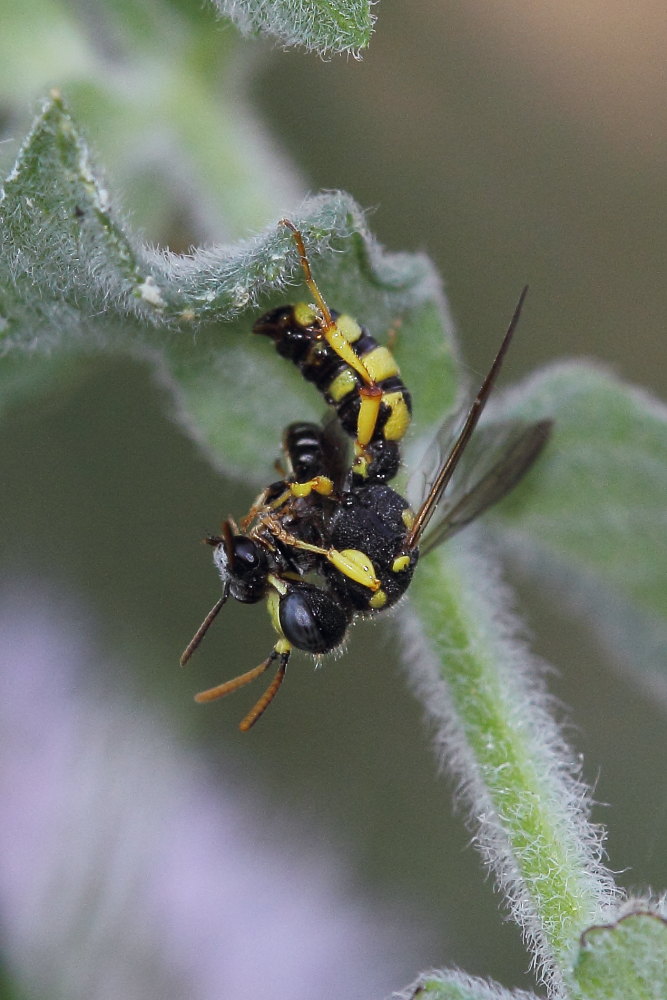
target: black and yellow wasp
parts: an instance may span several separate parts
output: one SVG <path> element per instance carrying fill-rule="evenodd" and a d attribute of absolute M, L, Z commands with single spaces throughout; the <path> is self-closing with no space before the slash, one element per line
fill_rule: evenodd
<path fill-rule="evenodd" d="M 340 647 L 353 620 L 391 608 L 407 591 L 419 557 L 462 528 L 509 492 L 532 465 L 548 438 L 551 422 L 502 424 L 474 436 L 478 443 L 473 477 L 460 477 L 443 499 L 486 404 L 517 325 L 527 289 L 523 291 L 493 363 L 454 435 L 448 430 L 448 450 L 422 502 L 414 513 L 407 501 L 388 484 L 400 467 L 400 446 L 410 423 L 412 403 L 393 355 L 351 317 L 330 311 L 313 278 L 301 234 L 288 219 L 282 221 L 292 232 L 313 304 L 286 305 L 270 311 L 255 323 L 253 332 L 271 337 L 279 353 L 295 363 L 305 378 L 314 383 L 336 414 L 327 424 L 293 423 L 286 430 L 282 441 L 287 464 L 283 478 L 264 489 L 242 521 L 225 520 L 220 535 L 207 537 L 222 583 L 222 593 L 180 658 L 185 665 L 230 595 L 244 604 L 265 600 L 278 638 L 269 656 L 257 667 L 196 696 L 202 702 L 220 698 L 254 680 L 277 662 L 277 673 L 268 688 L 239 725 L 248 731 L 270 704 L 281 685 L 293 647 L 319 656 Z M 341 440 L 353 439 L 353 459 L 348 462 Z"/>

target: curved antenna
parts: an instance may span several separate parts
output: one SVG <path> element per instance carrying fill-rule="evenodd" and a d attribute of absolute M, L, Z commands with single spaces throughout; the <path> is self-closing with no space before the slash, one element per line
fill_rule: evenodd
<path fill-rule="evenodd" d="M 529 286 L 524 286 L 507 329 L 495 358 L 469 410 L 462 428 L 441 468 L 427 497 L 417 514 L 413 525 L 407 537 L 406 546 L 410 550 L 417 545 L 441 498 L 446 487 L 449 483 L 482 413 L 501 367 L 519 319 Z"/>
<path fill-rule="evenodd" d="M 222 698 L 255 680 L 269 668 L 275 660 L 279 660 L 278 672 L 267 689 L 240 723 L 239 728 L 243 731 L 248 731 L 262 715 L 274 699 L 283 681 L 291 650 L 280 652 L 274 649 L 266 660 L 254 668 L 232 679 L 214 687 L 201 692 L 194 697 L 198 703 L 204 703 Z"/>
<path fill-rule="evenodd" d="M 276 675 L 267 689 L 251 710 L 244 718 L 239 725 L 239 729 L 244 732 L 248 731 L 259 719 L 274 699 L 285 677 L 286 667 L 290 652 L 280 654 L 280 661 Z"/>
<path fill-rule="evenodd" d="M 180 661 L 180 666 L 185 666 L 188 661 L 200 644 L 204 636 L 227 600 L 227 593 L 223 593 L 222 596 L 210 610 L 181 656 Z"/>

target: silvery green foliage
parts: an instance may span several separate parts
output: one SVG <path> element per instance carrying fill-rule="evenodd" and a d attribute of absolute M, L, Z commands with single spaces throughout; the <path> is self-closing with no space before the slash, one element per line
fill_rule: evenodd
<path fill-rule="evenodd" d="M 371 11 L 372 0 L 212 0 L 222 14 L 230 18 L 244 34 L 259 33 L 270 36 L 286 46 L 298 45 L 322 54 L 349 52 L 356 53 L 368 45 L 374 21 Z"/>
<path fill-rule="evenodd" d="M 564 996 L 571 1000 L 655 1000 L 667 996 L 667 923 L 656 905 L 650 908 L 637 904 L 621 913 L 615 922 L 590 928 L 582 934 Z M 506 990 L 497 984 L 449 970 L 427 973 L 395 1000 L 539 1000 L 534 994 L 522 991 Z"/>
<path fill-rule="evenodd" d="M 257 356 L 280 383 L 292 376 L 267 345 L 247 336 L 253 313 L 285 296 L 284 287 L 302 277 L 290 232 L 280 225 L 234 246 L 199 249 L 187 255 L 156 251 L 142 244 L 129 233 L 115 211 L 107 187 L 94 172 L 87 149 L 60 98 L 55 94 L 46 104 L 24 144 L 0 197 L 0 352 L 123 350 L 152 354 L 163 378 L 173 386 L 178 412 L 217 463 L 256 476 L 249 436 L 274 434 L 276 422 L 288 422 L 296 413 L 317 416 L 319 401 L 297 379 L 287 400 L 278 393 L 271 413 L 259 414 L 247 386 L 254 384 Z M 359 315 L 387 328 L 401 315 L 406 344 L 417 327 L 443 365 L 443 381 L 424 397 L 423 418 L 430 419 L 454 390 L 451 346 L 442 336 L 438 284 L 430 263 L 421 256 L 383 253 L 371 237 L 362 212 L 348 196 L 334 193 L 308 200 L 293 216 L 304 232 L 320 278 L 329 293 Z M 227 433 L 228 419 L 245 428 L 245 436 Z"/>
<path fill-rule="evenodd" d="M 204 248 L 182 256 L 143 246 L 124 226 L 63 103 L 56 94 L 44 106 L 0 195 L 0 335 L 3 402 L 45 391 L 42 373 L 25 365 L 25 357 L 93 351 L 129 351 L 150 357 L 173 393 L 176 410 L 217 463 L 264 482 L 271 458 L 266 445 L 290 419 L 317 417 L 321 403 L 309 385 L 248 331 L 255 311 L 285 299 L 287 286 L 302 280 L 290 233 L 277 225 L 235 246 Z M 438 748 L 458 774 L 474 837 L 533 953 L 534 962 L 553 995 L 575 1000 L 648 996 L 664 966 L 664 927 L 657 904 L 636 903 L 630 917 L 602 863 L 602 832 L 589 822 L 589 796 L 552 717 L 540 671 L 522 642 L 496 565 L 480 552 L 474 529 L 422 564 L 413 584 L 414 608 L 405 614 L 409 667 L 435 725 Z M 570 365 L 547 371 L 495 404 L 494 418 L 556 416 L 556 430 L 538 466 L 494 515 L 497 526 L 523 551 L 537 544 L 588 592 L 612 592 L 617 607 L 662 633 L 667 605 L 665 542 L 665 411 L 659 404 L 585 365 Z M 417 404 L 415 432 L 428 432 L 457 396 L 457 368 L 437 280 L 429 263 L 421 256 L 384 254 L 372 239 L 361 211 L 347 195 L 336 194 L 310 199 L 292 217 L 303 230 L 317 276 L 333 305 L 341 305 L 378 331 L 401 321 L 396 352 Z M 454 973 L 422 983 L 419 995 L 460 1000 L 503 1000 L 511 996 L 498 987 Z M 278 390 L 269 415 L 253 402 L 257 364 Z M 267 454 L 267 467 L 258 467 L 257 454 Z"/>
<path fill-rule="evenodd" d="M 667 996 L 667 924 L 664 907 L 659 904 L 650 905 L 639 900 L 623 909 L 615 922 L 589 928 L 582 935 L 576 962 L 569 980 L 569 996 L 574 1000 L 654 1000 Z"/>
<path fill-rule="evenodd" d="M 612 660 L 634 670 L 638 679 L 667 705 L 667 556 L 667 407 L 646 392 L 623 383 L 617 377 L 589 363 L 567 362 L 547 367 L 505 396 L 501 404 L 503 415 L 528 419 L 553 418 L 556 423 L 554 445 L 539 477 L 529 479 L 530 503 L 526 506 L 523 486 L 492 514 L 505 530 L 507 541 L 527 564 L 549 566 L 549 578 L 557 581 L 575 613 L 596 624 Z"/>
<path fill-rule="evenodd" d="M 395 996 L 391 1000 L 538 1000 L 537 995 L 521 990 L 507 990 L 495 983 L 475 977 L 471 977 L 457 970 L 435 971 L 421 975 L 417 981 L 404 992 Z"/>

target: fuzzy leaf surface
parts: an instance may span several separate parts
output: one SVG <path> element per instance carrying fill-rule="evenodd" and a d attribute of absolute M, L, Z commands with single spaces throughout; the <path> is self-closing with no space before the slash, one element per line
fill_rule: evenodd
<path fill-rule="evenodd" d="M 667 995 L 667 921 L 653 913 L 632 913 L 612 925 L 592 927 L 584 933 L 573 975 L 572 988 L 572 1000 L 656 1000 Z"/>
<path fill-rule="evenodd" d="M 177 410 L 216 463 L 262 480 L 267 476 L 256 456 L 266 454 L 267 470 L 278 447 L 279 429 L 293 419 L 319 416 L 324 407 L 317 393 L 266 343 L 249 335 L 254 318 L 269 306 L 308 297 L 308 291 L 285 290 L 290 283 L 302 284 L 303 277 L 290 233 L 278 224 L 262 234 L 231 247 L 214 247 L 182 255 L 158 252 L 141 244 L 123 226 L 72 118 L 56 94 L 34 124 L 0 197 L 0 352 L 120 350 L 153 357 L 158 371 L 174 390 Z M 345 194 L 335 193 L 308 200 L 292 217 L 302 229 L 318 281 L 332 304 L 353 313 L 380 335 L 401 320 L 398 355 L 404 357 L 407 376 L 426 382 L 432 364 L 437 364 L 442 377 L 423 395 L 417 422 L 431 423 L 455 395 L 453 347 L 442 329 L 439 283 L 428 260 L 420 256 L 383 253 L 369 234 L 362 211 Z M 262 365 L 261 385 L 272 385 L 272 407 L 259 405 L 257 370 Z M 421 353 L 410 348 L 418 330 Z"/>
<path fill-rule="evenodd" d="M 613 881 L 601 863 L 601 831 L 589 823 L 590 802 L 575 759 L 561 737 L 538 666 L 520 635 L 521 627 L 512 614 L 511 603 L 499 566 L 479 545 L 479 531 L 471 527 L 420 561 L 410 587 L 411 603 L 404 611 L 401 630 L 409 676 L 434 725 L 443 764 L 458 778 L 475 843 L 522 932 L 543 979 L 561 988 L 563 969 L 568 968 L 582 928 L 601 921 L 605 908 L 616 899 Z M 539 464 L 529 475 L 539 476 Z"/>
<path fill-rule="evenodd" d="M 555 422 L 551 441 L 539 467 L 540 476 L 530 476 L 496 511 L 492 517 L 503 526 L 529 563 L 549 561 L 552 576 L 560 577 L 577 612 L 598 622 L 611 652 L 630 662 L 667 702 L 664 650 L 667 646 L 667 408 L 662 403 L 589 363 L 562 363 L 540 372 L 507 396 L 500 407 L 503 417 L 553 418 Z"/>
<path fill-rule="evenodd" d="M 230 18 L 244 34 L 260 33 L 273 38 L 285 46 L 300 46 L 321 54 L 351 52 L 355 53 L 368 46 L 375 18 L 371 12 L 371 0 L 213 0 L 220 13 Z"/>
<path fill-rule="evenodd" d="M 447 970 L 424 974 L 412 988 L 405 993 L 405 1000 L 538 1000 L 535 994 L 522 991 L 507 990 L 495 983 L 475 977 L 471 977 L 457 970 Z"/>

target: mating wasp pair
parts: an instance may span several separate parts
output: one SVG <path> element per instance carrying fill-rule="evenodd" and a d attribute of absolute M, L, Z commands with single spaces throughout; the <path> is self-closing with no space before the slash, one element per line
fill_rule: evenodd
<path fill-rule="evenodd" d="M 486 404 L 517 325 L 527 289 L 523 291 L 494 360 L 416 513 L 404 498 L 387 484 L 400 469 L 400 445 L 410 423 L 412 403 L 393 355 L 351 317 L 330 311 L 315 282 L 300 232 L 287 220 L 282 221 L 292 232 L 313 304 L 284 305 L 267 313 L 254 324 L 253 332 L 271 337 L 279 354 L 291 360 L 322 394 L 336 416 L 326 424 L 293 423 L 284 431 L 283 446 L 288 466 L 281 479 L 264 489 L 238 526 L 231 518 L 223 523 L 221 535 L 207 537 L 222 583 L 222 593 L 180 658 L 186 664 L 230 595 L 244 604 L 264 600 L 278 638 L 270 655 L 258 666 L 195 697 L 200 703 L 220 698 L 252 681 L 277 663 L 275 678 L 239 726 L 245 732 L 259 719 L 280 688 L 293 647 L 318 656 L 340 647 L 353 620 L 389 609 L 406 593 L 419 557 L 475 519 L 514 487 L 538 456 L 550 433 L 550 421 L 502 424 L 477 434 L 479 457 L 472 482 L 462 476 L 441 504 Z M 353 461 L 346 461 L 345 444 L 353 438 Z"/>

